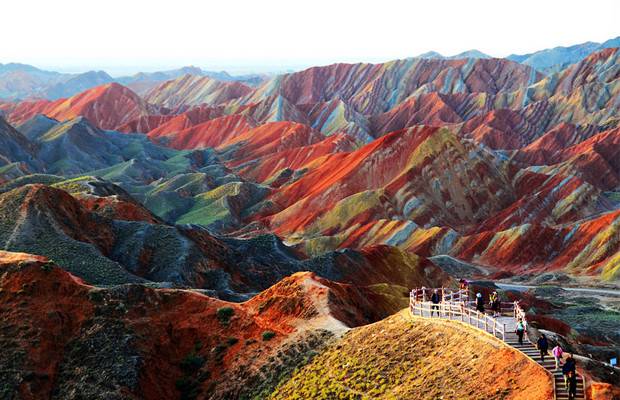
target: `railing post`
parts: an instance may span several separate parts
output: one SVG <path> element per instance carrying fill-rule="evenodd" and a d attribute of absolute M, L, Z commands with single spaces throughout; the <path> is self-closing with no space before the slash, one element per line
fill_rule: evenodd
<path fill-rule="evenodd" d="M 517 319 L 518 319 L 518 304 L 516 300 L 513 305 L 514 313 L 514 318 Z"/>
<path fill-rule="evenodd" d="M 505 322 L 503 325 L 502 336 L 502 340 L 505 341 L 506 326 Z"/>

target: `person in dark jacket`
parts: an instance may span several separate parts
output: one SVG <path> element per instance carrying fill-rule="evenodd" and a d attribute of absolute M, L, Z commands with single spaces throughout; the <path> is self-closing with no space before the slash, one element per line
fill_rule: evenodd
<path fill-rule="evenodd" d="M 574 358 L 572 354 L 571 353 L 567 359 L 566 359 L 564 364 L 562 367 L 562 372 L 564 379 L 565 389 L 568 390 L 569 388 L 569 376 L 571 372 L 575 372 L 576 370 L 576 363 Z"/>
<path fill-rule="evenodd" d="M 577 382 L 578 382 L 576 373 L 575 371 L 571 371 L 568 378 L 568 400 L 574 400 L 576 399 L 577 387 Z"/>
<path fill-rule="evenodd" d="M 491 295 L 490 296 L 490 303 L 494 318 L 495 317 L 497 317 L 501 315 L 501 305 L 499 296 L 497 292 L 498 291 L 493 291 Z"/>
<path fill-rule="evenodd" d="M 543 334 L 542 333 L 537 342 L 537 347 L 540 353 L 541 359 L 541 360 L 544 364 L 544 358 L 546 354 L 547 356 L 549 344 L 547 339 L 545 335 Z"/>
<path fill-rule="evenodd" d="M 431 311 L 431 318 L 436 310 L 438 316 L 440 316 L 439 313 L 439 304 L 441 301 L 441 297 L 439 294 L 437 289 L 435 289 L 431 297 L 431 304 L 432 302 Z"/>
<path fill-rule="evenodd" d="M 484 313 L 484 300 L 481 293 L 477 293 L 476 298 L 476 310 L 482 313 Z"/>

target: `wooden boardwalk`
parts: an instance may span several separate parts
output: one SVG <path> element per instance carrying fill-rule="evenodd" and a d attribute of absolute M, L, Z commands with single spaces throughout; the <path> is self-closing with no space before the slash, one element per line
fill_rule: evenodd
<path fill-rule="evenodd" d="M 428 300 L 432 289 L 426 289 L 422 295 L 420 290 L 412 290 L 410 301 L 410 312 L 415 316 L 427 318 L 437 318 L 460 321 L 493 335 L 524 354 L 547 370 L 552 378 L 554 386 L 554 398 L 558 400 L 568 400 L 568 392 L 565 387 L 561 370 L 555 370 L 555 362 L 553 356 L 549 354 L 542 363 L 539 351 L 529 340 L 526 335 L 522 344 L 518 344 L 518 339 L 516 334 L 517 318 L 522 318 L 527 325 L 526 315 L 516 302 L 510 308 L 506 303 L 502 303 L 502 315 L 497 317 L 484 314 L 472 309 L 464 291 L 453 291 L 445 296 L 446 289 L 442 288 L 443 298 L 448 300 L 435 305 Z M 578 377 L 577 395 L 575 399 L 585 399 L 585 383 L 582 376 Z"/>

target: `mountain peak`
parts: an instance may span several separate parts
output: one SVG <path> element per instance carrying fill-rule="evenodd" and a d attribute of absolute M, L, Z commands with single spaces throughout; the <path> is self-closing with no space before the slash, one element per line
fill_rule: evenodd
<path fill-rule="evenodd" d="M 443 55 L 437 52 L 433 51 L 429 51 L 424 53 L 423 53 L 416 56 L 413 58 L 437 59 L 443 59 L 444 57 Z"/>
<path fill-rule="evenodd" d="M 471 49 L 452 56 L 444 56 L 438 52 L 432 51 L 427 52 L 419 55 L 413 58 L 432 59 L 440 59 L 451 60 L 468 58 L 481 59 L 487 59 L 492 57 L 480 51 L 475 49 Z"/>
<path fill-rule="evenodd" d="M 485 59 L 492 58 L 492 57 L 480 51 L 475 49 L 471 49 L 450 57 L 452 59 L 470 58 Z"/>

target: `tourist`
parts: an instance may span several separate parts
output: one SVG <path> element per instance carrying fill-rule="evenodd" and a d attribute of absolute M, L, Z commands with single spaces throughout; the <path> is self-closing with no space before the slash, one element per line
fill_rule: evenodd
<path fill-rule="evenodd" d="M 519 345 L 523 345 L 523 339 L 525 331 L 525 327 L 523 322 L 521 318 L 520 320 L 519 318 L 516 329 L 516 333 L 518 338 Z"/>
<path fill-rule="evenodd" d="M 569 354 L 569 356 L 562 367 L 562 372 L 564 379 L 565 389 L 568 390 L 569 386 L 569 374 L 576 371 L 576 364 L 575 359 L 574 359 L 572 354 Z"/>
<path fill-rule="evenodd" d="M 500 312 L 500 305 L 499 296 L 496 290 L 491 294 L 490 298 L 490 302 L 494 317 L 497 317 L 501 315 Z"/>
<path fill-rule="evenodd" d="M 438 317 L 440 316 L 439 311 L 439 304 L 441 300 L 441 298 L 439 294 L 437 289 L 435 289 L 431 297 L 432 306 L 431 307 L 431 318 L 436 309 Z"/>
<path fill-rule="evenodd" d="M 558 370 L 560 367 L 563 354 L 563 350 L 559 343 L 552 349 L 552 354 L 555 360 L 555 370 Z"/>
<path fill-rule="evenodd" d="M 540 353 L 541 361 L 543 364 L 545 355 L 547 355 L 548 351 L 548 348 L 549 344 L 547 339 L 545 335 L 541 334 L 537 342 L 537 347 Z"/>
<path fill-rule="evenodd" d="M 481 293 L 477 293 L 476 296 L 476 310 L 482 313 L 484 313 L 484 300 Z"/>
<path fill-rule="evenodd" d="M 568 379 L 568 400 L 575 400 L 576 398 L 577 386 L 577 376 L 575 371 L 571 371 L 569 374 Z"/>

